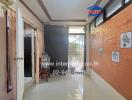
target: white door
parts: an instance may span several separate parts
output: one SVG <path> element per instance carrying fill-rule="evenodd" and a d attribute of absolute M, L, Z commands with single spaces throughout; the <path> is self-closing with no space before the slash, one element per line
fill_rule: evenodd
<path fill-rule="evenodd" d="M 24 91 L 24 24 L 22 16 L 20 11 L 18 7 L 16 15 L 17 16 L 16 23 L 16 28 L 17 26 L 16 33 L 16 50 L 17 64 L 17 100 L 22 100 L 23 95 Z"/>

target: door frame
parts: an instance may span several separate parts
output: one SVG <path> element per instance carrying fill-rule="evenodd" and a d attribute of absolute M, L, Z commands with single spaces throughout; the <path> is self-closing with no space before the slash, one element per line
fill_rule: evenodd
<path fill-rule="evenodd" d="M 24 70 L 24 77 L 29 77 L 29 76 L 26 76 L 25 73 L 26 70 L 25 69 L 26 69 L 26 67 L 30 67 L 30 71 L 27 72 L 30 73 L 31 76 L 30 77 L 33 77 L 33 74 L 32 74 L 32 37 L 31 36 L 24 36 L 24 58 L 25 60 L 24 60 L 24 68 L 25 68 Z M 28 51 L 28 53 L 29 53 L 29 51 L 30 51 L 30 54 L 28 54 L 26 53 L 27 48 L 30 48 L 30 50 Z M 30 56 L 30 58 L 28 58 L 28 62 L 27 63 L 25 63 L 25 61 L 27 61 L 26 57 L 28 55 L 28 57 Z M 31 66 L 25 65 L 25 64 L 29 64 Z M 27 55 L 25 56 L 25 54 Z M 28 46 L 27 43 L 28 43 Z M 25 50 L 26 47 L 26 50 Z M 30 60 L 31 60 L 31 61 Z M 30 64 L 29 64 L 30 63 Z M 27 73 L 26 74 L 27 74 Z"/>
<path fill-rule="evenodd" d="M 80 35 L 84 36 L 84 64 L 83 67 L 85 72 L 86 68 L 86 32 L 84 33 L 68 33 L 68 37 L 71 35 L 79 35 L 82 36 Z M 68 46 L 68 50 L 69 50 L 69 46 Z M 69 53 L 68 51 L 68 56 L 69 54 Z M 69 41 L 68 44 L 69 45 Z"/>
<path fill-rule="evenodd" d="M 32 55 L 31 59 L 32 57 L 31 61 L 32 65 L 31 63 L 32 67 L 31 65 L 32 69 L 32 77 L 34 80 L 35 76 L 36 62 L 35 64 L 36 60 L 35 58 L 36 56 L 36 49 L 35 51 L 36 47 L 35 48 L 36 44 L 35 42 L 37 41 L 35 41 L 36 35 L 35 37 L 36 29 L 25 21 L 24 22 L 24 26 L 30 27 L 32 31 L 30 38 L 31 36 L 31 57 Z M 23 33 L 25 34 L 25 32 Z M 27 36 L 23 36 L 25 37 Z M 25 31 L 25 28 L 24 29 Z"/>
<path fill-rule="evenodd" d="M 9 46 L 8 42 L 9 44 L 8 30 L 9 32 L 8 21 L 8 17 L 7 19 L 8 15 L 8 13 L 7 15 L 8 11 L 5 12 L 6 18 L 6 64 L 7 78 L 7 93 L 11 92 L 12 90 L 11 88 L 10 90 L 8 86 L 9 80 L 8 74 L 10 73 L 8 73 L 9 61 L 8 57 L 9 55 L 8 56 L 9 50 L 8 48 Z"/>
<path fill-rule="evenodd" d="M 17 65 L 17 100 L 22 100 L 24 93 L 24 21 L 22 17 L 21 12 L 19 8 L 17 8 L 16 15 L 16 59 L 17 63 L 16 61 Z"/>

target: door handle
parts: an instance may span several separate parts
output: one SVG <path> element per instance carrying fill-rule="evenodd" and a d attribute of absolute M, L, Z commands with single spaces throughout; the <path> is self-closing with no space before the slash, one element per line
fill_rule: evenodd
<path fill-rule="evenodd" d="M 17 57 L 16 59 L 17 61 L 20 60 L 24 60 L 24 57 Z"/>

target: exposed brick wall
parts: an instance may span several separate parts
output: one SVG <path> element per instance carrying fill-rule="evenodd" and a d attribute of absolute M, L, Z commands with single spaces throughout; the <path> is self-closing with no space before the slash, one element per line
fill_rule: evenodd
<path fill-rule="evenodd" d="M 120 48 L 120 36 L 122 33 L 131 31 L 132 33 L 132 5 L 131 5 L 126 8 L 110 19 L 95 29 L 90 36 L 90 62 L 96 61 L 100 64 L 96 66 L 91 66 L 92 69 L 96 72 L 113 87 L 120 93 L 129 100 L 132 100 L 132 48 L 128 49 L 124 49 Z M 119 51 L 120 53 L 120 61 L 121 62 L 117 63 L 112 62 L 112 51 Z M 102 56 L 100 56 L 98 50 L 100 48 L 104 48 L 104 52 Z"/>

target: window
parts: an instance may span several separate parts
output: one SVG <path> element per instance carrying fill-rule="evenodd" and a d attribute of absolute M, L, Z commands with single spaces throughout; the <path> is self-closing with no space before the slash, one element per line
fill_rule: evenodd
<path fill-rule="evenodd" d="M 127 3 L 131 0 L 125 0 L 125 3 Z"/>
<path fill-rule="evenodd" d="M 97 26 L 103 22 L 103 14 L 101 14 L 101 15 L 97 17 L 96 22 L 96 26 Z"/>
<path fill-rule="evenodd" d="M 90 27 L 89 28 L 91 33 L 94 32 L 95 27 L 106 21 L 113 16 L 119 12 L 123 9 L 131 4 L 131 0 L 112 0 L 106 5 L 105 5 L 103 9 L 105 12 L 102 12 L 104 13 L 100 15 L 102 16 L 98 16 L 98 17 L 93 19 L 90 24 Z"/>
<path fill-rule="evenodd" d="M 70 26 L 69 29 L 69 33 L 74 34 L 75 33 L 76 34 L 80 34 L 85 33 L 84 27 L 82 26 Z"/>
<path fill-rule="evenodd" d="M 115 0 L 112 2 L 111 3 L 106 9 L 106 17 L 109 17 L 110 16 L 122 6 L 122 0 Z"/>

